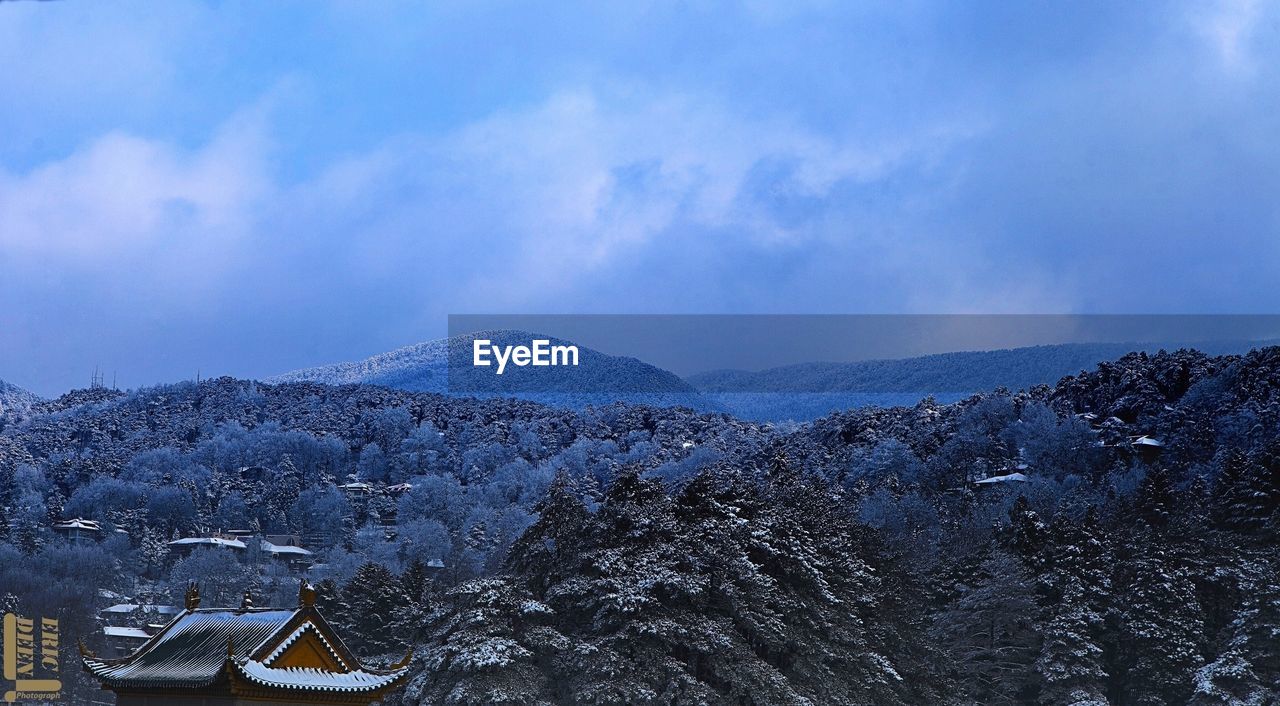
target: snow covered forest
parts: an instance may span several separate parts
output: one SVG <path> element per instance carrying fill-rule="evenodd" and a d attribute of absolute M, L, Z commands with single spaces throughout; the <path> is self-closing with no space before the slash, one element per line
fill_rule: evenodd
<path fill-rule="evenodd" d="M 299 578 L 316 581 L 320 605 L 358 653 L 392 662 L 413 648 L 415 675 L 394 704 L 828 704 L 1263 705 L 1280 699 L 1280 350 L 1268 347 L 1242 356 L 1212 357 L 1193 351 L 1132 354 L 1056 384 L 1015 392 L 998 389 L 943 406 L 928 399 L 913 407 L 854 409 L 803 424 L 763 424 L 683 409 L 620 404 L 569 411 L 509 399 L 468 400 L 367 385 L 265 384 L 227 378 L 133 391 L 84 390 L 6 410 L 0 420 L 0 607 L 62 619 L 66 665 L 76 665 L 76 637 L 95 647 L 102 638 L 97 616 L 119 595 L 179 606 L 187 581 L 201 581 L 205 606 L 237 605 L 247 590 L 257 605 L 295 603 Z M 301 537 L 315 559 L 305 569 L 218 547 L 180 551 L 171 541 L 232 531 Z M 89 541 L 69 541 L 53 528 L 72 517 L 96 521 L 103 532 Z M 97 684 L 66 668 L 70 701 L 87 703 Z"/>

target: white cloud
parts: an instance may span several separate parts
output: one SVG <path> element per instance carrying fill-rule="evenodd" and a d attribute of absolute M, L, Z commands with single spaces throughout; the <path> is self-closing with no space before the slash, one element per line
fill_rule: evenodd
<path fill-rule="evenodd" d="M 266 160 L 266 136 L 260 111 L 248 111 L 229 120 L 207 144 L 195 150 L 183 150 L 165 142 L 121 133 L 108 133 L 63 159 L 46 163 L 24 173 L 0 173 L 0 250 L 9 256 L 34 258 L 72 265 L 99 262 L 106 256 L 132 256 L 184 250 L 195 253 L 217 252 L 219 243 L 243 237 L 252 226 L 253 211 L 271 192 Z"/>

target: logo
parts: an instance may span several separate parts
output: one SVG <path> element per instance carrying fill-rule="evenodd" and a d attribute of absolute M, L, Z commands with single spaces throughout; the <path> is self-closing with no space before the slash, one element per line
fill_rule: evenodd
<path fill-rule="evenodd" d="M 578 366 L 579 352 L 576 345 L 552 345 L 550 339 L 533 339 L 530 346 L 494 345 L 490 339 L 474 339 L 473 344 L 473 367 L 483 367 L 491 365 L 490 355 L 497 361 L 497 375 L 503 374 L 509 362 L 519 367 L 531 366 L 558 366 L 563 365 Z"/>
<path fill-rule="evenodd" d="M 57 619 L 45 618 L 38 620 L 6 612 L 3 619 L 3 677 L 13 688 L 4 693 L 4 702 L 13 703 L 19 700 L 55 700 L 59 698 L 62 684 L 59 678 L 59 628 Z"/>

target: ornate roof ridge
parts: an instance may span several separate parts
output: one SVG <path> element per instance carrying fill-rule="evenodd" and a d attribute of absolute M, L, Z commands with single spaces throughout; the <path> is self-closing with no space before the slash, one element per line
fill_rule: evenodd
<path fill-rule="evenodd" d="M 375 691 L 393 686 L 408 674 L 408 665 L 384 674 L 363 668 L 343 673 L 330 672 L 311 667 L 271 667 L 258 660 L 240 659 L 230 661 L 237 675 L 257 685 L 275 688 L 340 692 L 356 692 Z"/>
<path fill-rule="evenodd" d="M 353 665 L 341 655 L 337 651 L 313 621 L 309 620 L 304 620 L 282 641 L 268 654 L 258 661 L 272 668 L 277 668 L 270 664 L 277 659 L 304 634 L 309 631 L 317 637 L 334 660 L 345 667 L 349 671 L 358 671 L 364 667 L 360 664 Z"/>

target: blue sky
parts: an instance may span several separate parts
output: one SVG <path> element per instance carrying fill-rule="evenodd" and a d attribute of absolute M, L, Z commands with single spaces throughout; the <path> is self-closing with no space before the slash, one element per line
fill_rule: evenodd
<path fill-rule="evenodd" d="M 98 2 L 0 2 L 0 365 L 0 377 L 47 395 L 84 384 L 97 364 L 129 386 L 215 374 L 258 376 L 366 355 L 444 334 L 447 313 L 1275 312 L 1280 239 L 1280 11 L 1250 0 L 1184 3 L 656 2 L 611 3 L 379 2 Z"/>

